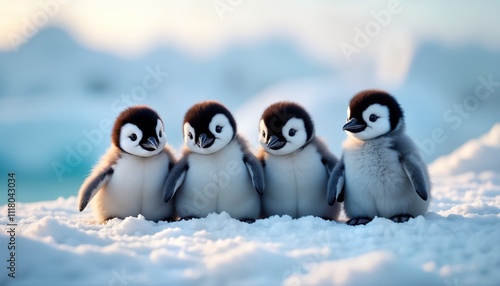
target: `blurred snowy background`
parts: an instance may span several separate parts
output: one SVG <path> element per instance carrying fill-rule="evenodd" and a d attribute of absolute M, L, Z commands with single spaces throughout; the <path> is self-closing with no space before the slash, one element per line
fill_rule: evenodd
<path fill-rule="evenodd" d="M 110 144 L 110 128 L 117 114 L 128 105 L 147 104 L 157 110 L 164 119 L 169 143 L 179 151 L 182 145 L 181 126 L 184 113 L 193 103 L 213 98 L 226 104 L 236 116 L 240 131 L 255 147 L 259 116 L 268 104 L 278 100 L 292 100 L 303 104 L 310 112 L 317 125 L 317 134 L 325 139 L 333 152 L 338 156 L 345 136 L 341 129 L 349 99 L 358 91 L 369 88 L 384 88 L 398 98 L 406 112 L 408 132 L 420 146 L 427 163 L 450 153 L 462 144 L 487 132 L 500 118 L 500 39 L 498 35 L 500 3 L 493 1 L 408 1 L 247 1 L 243 0 L 177 1 L 0 1 L 0 181 L 3 187 L 7 172 L 15 171 L 18 179 L 18 199 L 27 202 L 74 196 L 92 166 Z"/>

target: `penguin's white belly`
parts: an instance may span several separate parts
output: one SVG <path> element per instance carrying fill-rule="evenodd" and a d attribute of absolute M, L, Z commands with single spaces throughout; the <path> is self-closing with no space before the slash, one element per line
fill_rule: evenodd
<path fill-rule="evenodd" d="M 367 143 L 357 148 L 348 148 L 344 150 L 345 178 L 345 194 L 344 207 L 348 218 L 365 217 L 371 218 L 378 216 L 389 218 L 396 215 L 407 214 L 415 216 L 425 213 L 427 202 L 421 200 L 415 191 L 410 181 L 399 160 L 399 155 L 396 151 L 381 144 L 377 145 Z"/>
<path fill-rule="evenodd" d="M 288 155 L 278 156 L 267 154 L 265 170 L 266 187 L 262 197 L 264 216 L 281 215 L 288 215 L 294 218 L 311 215 L 326 218 L 335 219 L 339 211 L 338 203 L 332 207 L 328 205 L 326 198 L 326 191 L 328 178 L 326 170 L 314 146 L 308 145 L 302 150 Z"/>
<path fill-rule="evenodd" d="M 220 213 L 224 211 L 228 213 L 231 217 L 238 219 L 257 219 L 260 213 L 260 196 L 254 188 L 249 174 L 243 159 L 243 154 L 236 142 L 232 142 L 222 150 L 212 154 L 204 155 L 193 153 L 189 154 L 188 163 L 188 168 L 185 179 L 175 196 L 176 207 L 179 217 L 204 217 L 211 213 Z"/>
<path fill-rule="evenodd" d="M 173 207 L 172 203 L 164 203 L 162 191 L 164 183 L 168 174 L 169 160 L 167 154 L 163 153 L 147 158 L 124 154 L 116 163 L 112 177 L 106 186 L 96 195 L 100 196 L 97 201 L 101 204 L 97 208 L 98 215 L 103 219 L 114 217 L 124 218 L 128 216 L 135 216 L 142 214 L 147 220 L 159 220 L 173 217 Z"/>

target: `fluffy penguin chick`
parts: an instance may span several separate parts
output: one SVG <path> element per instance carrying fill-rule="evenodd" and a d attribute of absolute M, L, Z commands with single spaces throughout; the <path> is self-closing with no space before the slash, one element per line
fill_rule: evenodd
<path fill-rule="evenodd" d="M 224 105 L 214 101 L 205 101 L 192 106 L 187 112 L 184 119 L 183 128 L 184 141 L 186 146 L 183 157 L 173 169 L 167 180 L 164 191 L 164 199 L 167 203 L 173 196 L 177 212 L 182 219 L 204 217 L 211 213 L 227 212 L 231 217 L 246 221 L 252 221 L 258 218 L 260 211 L 260 195 L 264 188 L 263 170 L 261 164 L 249 150 L 245 141 L 237 133 L 236 123 L 232 115 Z"/>
<path fill-rule="evenodd" d="M 347 112 L 347 123 L 342 127 L 349 135 L 343 145 L 343 155 L 340 163 L 335 168 L 329 181 L 328 190 L 328 203 L 333 205 L 335 201 L 344 202 L 345 213 L 350 219 L 347 223 L 351 225 L 366 224 L 376 216 L 388 218 L 396 222 L 404 222 L 415 216 L 422 215 L 427 212 L 430 200 L 430 181 L 427 168 L 421 157 L 417 148 L 413 142 L 405 133 L 405 125 L 403 112 L 397 101 L 386 92 L 378 90 L 366 90 L 355 95 L 350 102 Z"/>
<path fill-rule="evenodd" d="M 313 123 L 309 114 L 300 105 L 290 102 L 278 102 L 268 107 L 264 112 L 260 120 L 259 139 L 262 148 L 259 157 L 265 166 L 264 168 L 266 183 L 266 188 L 262 197 L 263 209 L 263 216 L 268 217 L 274 215 L 288 215 L 295 218 L 311 215 L 328 219 L 337 219 L 340 208 L 339 204 L 330 207 L 325 199 L 327 191 L 328 176 L 338 160 L 316 136 Z"/>
<path fill-rule="evenodd" d="M 112 133 L 112 145 L 84 182 L 79 191 L 79 210 L 83 211 L 91 200 L 98 220 L 102 222 L 115 217 L 122 218 L 142 214 L 146 219 L 155 221 L 167 219 L 171 219 L 175 216 L 172 203 L 165 203 L 162 199 L 163 187 L 170 169 L 175 162 L 171 151 L 166 145 L 166 137 L 162 120 L 154 110 L 146 106 L 135 106 L 124 110 L 115 121 Z"/>

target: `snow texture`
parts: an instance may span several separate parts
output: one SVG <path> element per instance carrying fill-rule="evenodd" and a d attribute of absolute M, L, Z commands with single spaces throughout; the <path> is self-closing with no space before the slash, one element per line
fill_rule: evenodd
<path fill-rule="evenodd" d="M 156 223 L 144 220 L 143 216 L 114 219 L 103 225 L 95 224 L 90 211 L 78 212 L 76 197 L 43 202 L 18 204 L 16 211 L 17 231 L 16 250 L 17 266 L 15 279 L 8 277 L 3 266 L 0 285 L 281 285 L 498 285 L 500 275 L 500 169 L 490 161 L 498 162 L 498 151 L 492 152 L 489 148 L 500 148 L 498 123 L 486 136 L 471 141 L 446 158 L 439 159 L 430 169 L 435 170 L 433 196 L 429 213 L 401 225 L 379 217 L 367 225 L 354 227 L 313 217 L 306 217 L 294 220 L 289 217 L 273 217 L 248 224 L 232 219 L 226 214 L 211 214 L 207 218 L 185 221 Z M 2 243 L 0 254 L 4 266 L 7 255 L 6 234 L 4 230 L 0 236 Z M 1 206 L 1 212 L 7 214 L 7 206 Z M 8 224 L 5 216 L 0 219 L 3 225 Z M 475 153 L 474 161 L 465 155 Z"/>

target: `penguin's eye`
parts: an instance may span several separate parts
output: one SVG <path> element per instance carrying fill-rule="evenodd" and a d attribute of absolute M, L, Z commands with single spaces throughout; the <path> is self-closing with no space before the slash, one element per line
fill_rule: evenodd
<path fill-rule="evenodd" d="M 160 129 L 159 133 L 159 137 L 162 137 L 162 131 Z"/>
<path fill-rule="evenodd" d="M 288 135 L 292 137 L 295 136 L 297 130 L 296 130 L 292 128 L 293 129 L 290 129 L 288 134 L 290 134 Z"/>
<path fill-rule="evenodd" d="M 129 137 L 132 141 L 136 141 L 137 139 L 137 135 L 134 133 L 129 136 Z"/>
<path fill-rule="evenodd" d="M 377 115 L 373 114 L 371 114 L 369 118 L 370 121 L 373 122 L 377 121 L 377 120 L 379 117 Z"/>
<path fill-rule="evenodd" d="M 222 126 L 218 125 L 217 125 L 215 130 L 217 133 L 221 133 L 223 128 Z"/>
<path fill-rule="evenodd" d="M 266 132 L 264 131 L 262 131 L 262 137 L 266 138 L 264 137 L 266 137 Z"/>
<path fill-rule="evenodd" d="M 191 132 L 190 133 L 189 131 L 188 136 L 190 139 L 191 140 L 193 140 L 193 136 Z"/>

